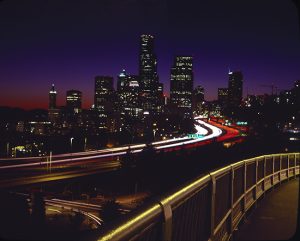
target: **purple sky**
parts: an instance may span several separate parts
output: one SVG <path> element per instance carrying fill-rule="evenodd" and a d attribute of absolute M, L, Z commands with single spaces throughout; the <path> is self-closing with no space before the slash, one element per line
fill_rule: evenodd
<path fill-rule="evenodd" d="M 228 69 L 242 71 L 244 75 L 244 93 L 257 94 L 266 92 L 270 93 L 270 89 L 259 86 L 273 83 L 280 89 L 290 89 L 296 79 L 300 79 L 300 40 L 297 11 L 292 1 L 284 0 L 220 0 L 216 1 L 188 0 L 183 1 L 155 0 L 86 0 L 82 1 L 46 0 L 5 0 L 0 3 L 0 106 L 6 105 L 27 108 L 48 108 L 48 92 L 53 82 L 58 92 L 58 105 L 64 105 L 66 89 L 77 89 L 83 91 L 83 103 L 86 108 L 92 104 L 93 99 L 94 79 L 95 75 L 112 75 L 116 81 L 117 74 L 124 68 L 130 73 L 138 74 L 139 34 L 148 33 L 155 35 L 155 48 L 158 58 L 158 71 L 160 80 L 165 84 L 165 93 L 169 92 L 170 69 L 175 55 L 194 55 L 194 85 L 204 85 L 206 100 L 216 99 L 218 87 L 227 87 Z"/>

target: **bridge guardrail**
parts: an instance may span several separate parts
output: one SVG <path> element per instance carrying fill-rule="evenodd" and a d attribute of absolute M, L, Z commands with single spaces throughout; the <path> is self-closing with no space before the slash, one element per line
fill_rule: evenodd
<path fill-rule="evenodd" d="M 166 197 L 144 210 L 142 210 L 134 216 L 103 234 L 98 240 L 104 241 L 105 240 L 228 240 L 240 221 L 249 209 L 266 191 L 285 180 L 299 175 L 300 153 L 284 153 L 259 156 L 238 162 L 212 172 L 194 181 Z"/>

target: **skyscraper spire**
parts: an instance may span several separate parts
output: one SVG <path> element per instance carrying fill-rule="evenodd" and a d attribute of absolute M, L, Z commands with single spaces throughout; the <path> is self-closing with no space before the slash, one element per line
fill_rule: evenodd
<path fill-rule="evenodd" d="M 55 109 L 56 107 L 56 98 L 57 92 L 56 92 L 54 84 L 53 83 L 49 92 L 49 109 Z"/>

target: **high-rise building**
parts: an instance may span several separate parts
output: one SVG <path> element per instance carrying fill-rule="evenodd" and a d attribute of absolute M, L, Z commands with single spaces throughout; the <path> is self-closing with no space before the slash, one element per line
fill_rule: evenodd
<path fill-rule="evenodd" d="M 57 93 L 55 89 L 54 84 L 52 84 L 52 86 L 49 92 L 49 109 L 56 109 L 56 99 Z"/>
<path fill-rule="evenodd" d="M 72 110 L 76 113 L 79 113 L 77 112 L 81 111 L 82 105 L 82 92 L 77 90 L 68 90 L 66 94 L 66 105 L 67 109 Z"/>
<path fill-rule="evenodd" d="M 192 118 L 192 103 L 193 81 L 193 57 L 189 56 L 176 56 L 173 67 L 171 69 L 171 74 L 170 97 L 170 101 L 182 110 L 185 118 Z"/>
<path fill-rule="evenodd" d="M 52 84 L 52 86 L 49 92 L 49 102 L 48 117 L 50 121 L 54 123 L 55 122 L 59 119 L 60 111 L 60 110 L 57 106 L 56 102 L 57 92 L 55 89 L 54 84 Z"/>
<path fill-rule="evenodd" d="M 299 108 L 297 109 L 300 109 L 299 105 L 300 107 L 300 80 L 296 80 L 294 83 L 294 88 L 292 90 L 293 99 L 292 103 L 295 103 L 293 104 Z"/>
<path fill-rule="evenodd" d="M 108 130 L 108 123 L 109 117 L 112 117 L 114 109 L 115 100 L 113 84 L 113 77 L 109 76 L 96 76 L 95 79 L 95 86 L 94 105 L 96 112 L 97 110 L 98 122 L 98 129 L 101 130 Z"/>
<path fill-rule="evenodd" d="M 228 92 L 228 103 L 230 107 L 238 107 L 241 103 L 243 95 L 243 77 L 242 72 L 238 71 L 234 72 L 229 71 L 229 75 Z"/>
<path fill-rule="evenodd" d="M 193 111 L 198 114 L 200 114 L 202 109 L 202 107 L 204 103 L 204 88 L 200 85 L 196 87 L 193 91 Z"/>
<path fill-rule="evenodd" d="M 218 103 L 223 107 L 225 107 L 227 105 L 228 99 L 228 88 L 218 88 Z"/>
<path fill-rule="evenodd" d="M 158 87 L 157 85 L 158 89 L 157 88 L 158 96 L 158 112 L 163 112 L 163 108 L 165 100 L 164 99 L 164 95 L 163 90 L 164 92 L 164 87 L 163 83 L 158 83 Z"/>
<path fill-rule="evenodd" d="M 95 79 L 95 87 L 94 104 L 96 109 L 106 111 L 105 108 L 106 103 L 112 101 L 111 97 L 114 90 L 113 85 L 113 77 L 109 76 L 96 76 Z"/>
<path fill-rule="evenodd" d="M 151 35 L 143 34 L 142 36 L 141 34 L 140 45 L 139 68 L 140 83 L 140 87 L 142 95 L 142 100 L 143 110 L 154 114 L 158 112 L 158 83 L 159 83 L 157 71 L 157 60 L 156 56 L 154 52 L 154 37 Z"/>
<path fill-rule="evenodd" d="M 139 76 L 135 75 L 128 75 L 125 70 L 122 70 L 118 77 L 117 88 L 119 103 L 120 110 L 124 115 L 128 115 L 134 117 L 140 117 L 142 113 L 142 108 L 141 108 L 139 95 L 140 91 L 139 80 Z"/>

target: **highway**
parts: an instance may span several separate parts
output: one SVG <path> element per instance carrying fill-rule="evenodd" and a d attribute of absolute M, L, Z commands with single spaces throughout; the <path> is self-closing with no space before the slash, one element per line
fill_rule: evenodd
<path fill-rule="evenodd" d="M 142 151 L 146 146 L 146 144 L 135 144 L 121 147 L 109 148 L 100 150 L 84 152 L 70 153 L 54 155 L 51 158 L 51 166 L 62 164 L 64 165 L 68 164 L 73 165 L 83 164 L 82 161 L 85 161 L 84 165 L 85 164 L 90 161 L 93 161 L 105 158 L 117 157 L 126 154 L 129 149 L 133 153 L 137 153 Z M 195 127 L 197 131 L 195 134 L 201 135 L 204 137 L 200 138 L 194 139 L 187 136 L 181 137 L 165 140 L 153 142 L 151 144 L 156 150 L 167 149 L 173 147 L 178 147 L 186 145 L 205 141 L 221 135 L 222 134 L 222 130 L 199 119 L 195 118 L 196 123 Z M 35 167 L 50 165 L 49 161 L 50 157 L 49 156 L 45 157 L 40 157 L 18 158 L 2 158 L 0 161 L 0 170 L 14 169 L 18 168 Z"/>
<path fill-rule="evenodd" d="M 46 182 L 73 178 L 116 170 L 120 167 L 119 157 L 126 154 L 129 151 L 133 153 L 141 152 L 147 145 L 145 144 L 133 144 L 133 145 L 111 148 L 93 151 L 53 155 L 50 162 L 49 157 L 9 158 L 2 158 L 0 161 L 0 170 L 1 176 L 0 187 L 2 188 Z M 222 141 L 239 135 L 239 131 L 219 124 L 211 121 L 207 122 L 203 121 L 200 117 L 195 117 L 195 129 L 200 138 L 192 138 L 188 136 L 153 142 L 151 144 L 156 151 L 175 151 L 184 148 L 190 148 L 208 144 L 214 141 Z M 49 171 L 45 175 L 45 170 Z"/>

